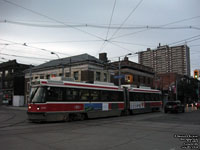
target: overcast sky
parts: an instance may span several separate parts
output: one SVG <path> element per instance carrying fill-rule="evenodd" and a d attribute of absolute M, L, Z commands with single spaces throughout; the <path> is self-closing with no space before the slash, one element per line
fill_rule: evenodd
<path fill-rule="evenodd" d="M 187 43 L 190 48 L 191 68 L 191 72 L 195 69 L 200 67 L 200 8 L 200 0 L 56 0 L 0 0 L 0 62 L 16 59 L 19 63 L 38 65 L 48 60 L 71 56 L 86 53 L 97 57 L 100 52 L 107 52 L 110 60 L 117 61 L 119 56 L 123 56 L 129 53 L 135 53 L 139 51 L 144 51 L 148 48 L 156 48 L 159 44 L 164 45 L 169 44 L 173 46 Z M 137 55 L 135 54 L 129 57 L 134 62 L 138 61 Z M 52 56 L 51 52 L 57 53 Z"/>

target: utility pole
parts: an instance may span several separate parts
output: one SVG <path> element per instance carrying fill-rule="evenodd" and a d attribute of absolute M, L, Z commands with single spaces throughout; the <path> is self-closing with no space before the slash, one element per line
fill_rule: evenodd
<path fill-rule="evenodd" d="M 70 56 L 69 67 L 69 77 L 71 77 L 71 58 Z"/>
<path fill-rule="evenodd" d="M 178 100 L 178 80 L 176 78 L 176 100 Z"/>
<path fill-rule="evenodd" d="M 121 84 L 121 76 L 120 78 L 121 72 L 121 67 L 120 56 L 119 58 L 118 71 L 118 77 L 119 75 L 118 84 L 120 90 Z"/>
<path fill-rule="evenodd" d="M 32 81 L 32 65 L 30 64 L 29 78 L 29 83 L 30 81 L 29 86 L 29 101 L 31 97 Z"/>
<path fill-rule="evenodd" d="M 121 66 L 120 55 L 119 57 L 118 70 L 118 78 L 119 90 L 121 87 Z M 128 55 L 132 55 L 132 53 L 127 53 L 129 54 L 124 55 L 124 57 L 127 57 Z"/>

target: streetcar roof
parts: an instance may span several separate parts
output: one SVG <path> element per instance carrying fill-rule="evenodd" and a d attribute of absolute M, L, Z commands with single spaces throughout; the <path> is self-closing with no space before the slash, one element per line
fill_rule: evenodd
<path fill-rule="evenodd" d="M 37 81 L 34 86 L 45 86 L 62 87 L 79 88 L 85 89 L 89 89 L 104 90 L 121 91 L 123 91 L 123 88 L 118 89 L 120 88 L 117 86 L 105 85 L 97 84 L 83 83 L 79 82 L 65 81 L 57 81 L 51 80 L 41 79 Z M 161 91 L 159 90 L 151 89 L 135 88 L 128 88 L 128 91 L 131 92 L 149 93 L 156 93 L 161 94 Z"/>
<path fill-rule="evenodd" d="M 119 89 L 118 86 L 104 85 L 99 84 L 95 84 L 83 83 L 79 82 L 63 81 L 59 81 L 49 80 L 41 79 L 36 85 L 36 86 L 38 85 L 43 86 L 47 86 L 62 87 L 80 88 L 87 89 L 105 90 L 123 91 L 123 89 Z"/>

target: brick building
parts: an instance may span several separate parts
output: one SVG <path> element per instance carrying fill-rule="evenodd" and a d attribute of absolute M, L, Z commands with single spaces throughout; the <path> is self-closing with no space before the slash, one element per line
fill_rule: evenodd
<path fill-rule="evenodd" d="M 31 66 L 23 64 L 21 64 L 16 62 L 16 60 L 12 60 L 12 61 L 5 62 L 0 64 L 0 104 L 3 103 L 10 104 L 10 106 L 13 102 L 15 96 L 19 96 L 23 97 L 24 95 L 24 75 L 23 71 Z"/>
<path fill-rule="evenodd" d="M 120 69 L 121 75 L 131 75 L 133 78 L 133 80 L 131 84 L 136 87 L 144 86 L 149 87 L 153 87 L 153 84 L 154 72 L 152 68 L 139 64 L 131 61 L 129 61 L 128 57 L 125 57 L 124 60 L 120 61 Z M 119 61 L 117 61 L 117 62 L 110 63 L 115 66 L 116 70 L 115 71 L 115 76 L 117 76 L 119 71 L 118 69 L 119 63 Z M 129 84 L 131 83 L 126 83 L 124 78 L 121 79 L 122 84 Z M 115 84 L 119 85 L 118 84 L 118 80 L 115 80 Z"/>

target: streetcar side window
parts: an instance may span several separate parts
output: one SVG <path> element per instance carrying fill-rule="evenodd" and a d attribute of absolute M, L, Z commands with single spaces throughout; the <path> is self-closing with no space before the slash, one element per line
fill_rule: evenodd
<path fill-rule="evenodd" d="M 80 92 L 80 100 L 83 101 L 89 101 L 90 100 L 89 91 L 90 90 L 81 89 Z"/>
<path fill-rule="evenodd" d="M 47 90 L 47 95 L 46 100 L 49 101 L 63 101 L 63 88 L 55 87 L 48 87 Z"/>
<path fill-rule="evenodd" d="M 101 101 L 110 101 L 110 95 L 108 91 L 101 91 Z"/>
<path fill-rule="evenodd" d="M 113 101 L 117 101 L 118 97 L 117 93 L 115 92 L 111 92 L 113 91 L 109 92 L 110 94 L 110 100 Z"/>
<path fill-rule="evenodd" d="M 79 90 L 75 89 L 67 88 L 65 88 L 65 99 L 63 100 L 68 101 L 78 101 L 79 99 Z"/>
<path fill-rule="evenodd" d="M 133 100 L 135 101 L 139 101 L 139 97 L 138 93 L 133 93 Z"/>
<path fill-rule="evenodd" d="M 136 101 L 135 93 L 131 92 L 129 92 L 129 100 L 132 101 Z"/>
<path fill-rule="evenodd" d="M 140 101 L 145 101 L 145 97 L 146 97 L 145 93 L 140 93 Z"/>
<path fill-rule="evenodd" d="M 99 101 L 100 99 L 100 91 L 96 90 L 91 90 L 90 93 L 90 100 L 93 101 Z"/>
<path fill-rule="evenodd" d="M 146 93 L 145 96 L 145 101 L 151 101 L 152 99 L 152 94 Z"/>
<path fill-rule="evenodd" d="M 118 92 L 118 101 L 124 101 L 124 97 L 123 92 Z"/>

